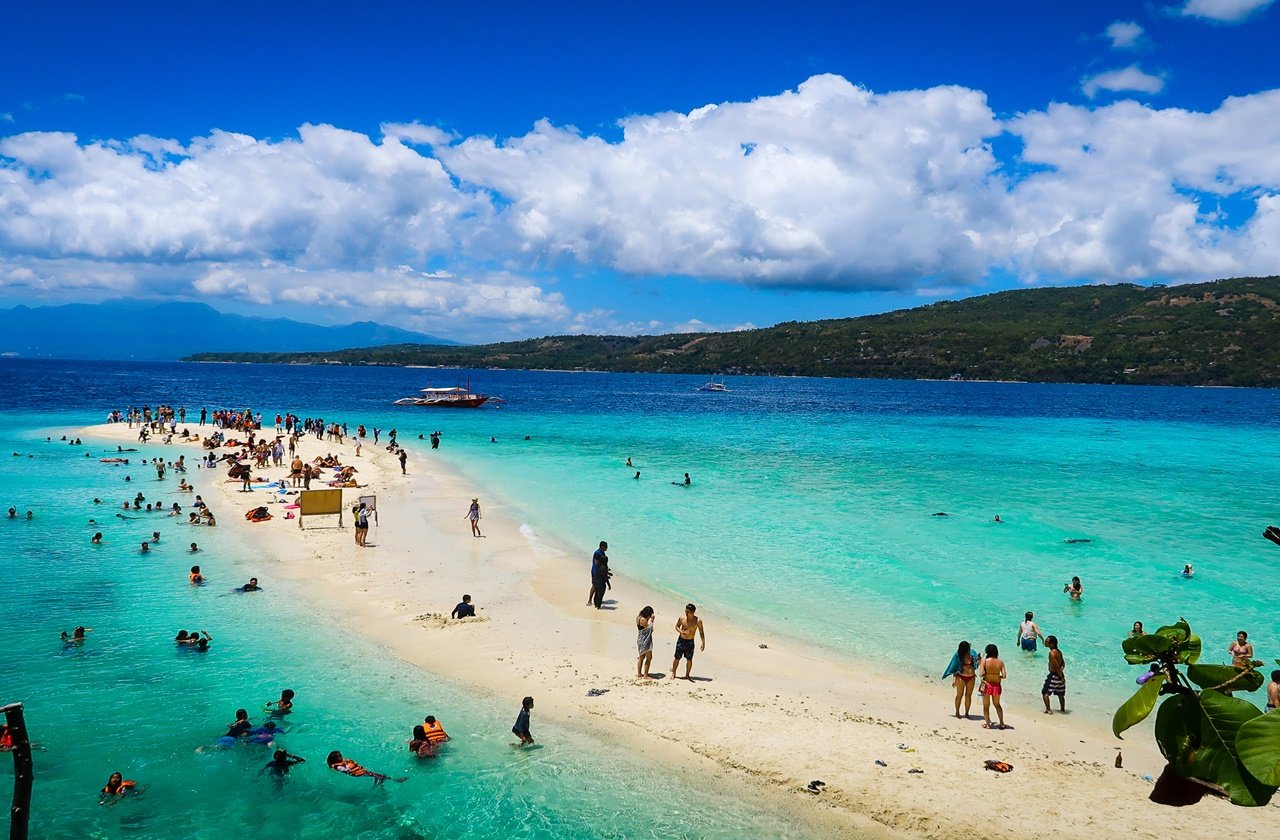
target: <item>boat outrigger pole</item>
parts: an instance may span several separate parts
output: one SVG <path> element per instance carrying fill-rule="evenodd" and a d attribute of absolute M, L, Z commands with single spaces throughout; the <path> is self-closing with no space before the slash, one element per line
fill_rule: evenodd
<path fill-rule="evenodd" d="M 12 703 L 2 708 L 12 741 L 12 751 L 15 769 L 13 801 L 11 812 L 10 840 L 27 840 L 34 773 L 30 742 L 24 720 L 22 703 Z"/>

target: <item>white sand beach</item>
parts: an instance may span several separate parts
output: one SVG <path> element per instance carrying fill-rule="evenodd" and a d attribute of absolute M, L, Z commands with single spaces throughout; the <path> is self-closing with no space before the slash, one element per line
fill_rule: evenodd
<path fill-rule="evenodd" d="M 516 705 L 524 694 L 536 697 L 538 719 L 581 728 L 661 767 L 676 763 L 704 770 L 711 784 L 737 785 L 837 837 L 1036 838 L 1271 836 L 1280 825 L 1278 806 L 1246 810 L 1215 799 L 1182 810 L 1153 805 L 1146 798 L 1164 764 L 1145 725 L 1118 742 L 1104 726 L 1078 716 L 1044 715 L 1038 703 L 1007 706 L 1010 730 L 989 732 L 981 727 L 981 702 L 975 693 L 976 719 L 954 719 L 950 682 L 899 678 L 883 664 L 855 661 L 778 638 L 765 627 L 735 626 L 706 613 L 707 646 L 694 660 L 694 681 L 635 678 L 636 614 L 646 604 L 656 608 L 653 673 L 669 671 L 677 618 L 690 595 L 657 591 L 616 573 L 606 611 L 585 606 L 592 546 L 556 547 L 530 541 L 504 509 L 499 489 L 478 487 L 414 443 L 405 476 L 391 454 L 367 441 L 356 458 L 352 438 L 340 445 L 302 437 L 299 452 L 306 461 L 330 451 L 357 468 L 362 489 L 343 491 L 348 509 L 358 495 L 377 494 L 378 518 L 363 549 L 354 545 L 349 509 L 343 530 L 319 520 L 302 529 L 274 502 L 272 521 L 251 525 L 242 515 L 276 493 L 240 493 L 240 482 L 225 480 L 225 469 L 189 471 L 187 477 L 218 515 L 219 526 L 243 530 L 263 552 L 260 577 L 299 581 L 323 622 L 337 621 L 386 645 L 407 663 Z M 117 442 L 136 440 L 136 430 L 120 424 L 87 427 L 79 435 Z M 465 591 L 479 608 L 477 618 L 454 622 L 446 617 Z M 464 514 L 476 495 L 483 509 L 483 539 L 472 538 Z M 1015 768 L 1005 775 L 983 770 L 988 758 L 1008 762 Z M 192 463 L 204 453 L 198 445 L 173 444 Z M 812 778 L 827 782 L 819 796 L 804 790 Z M 269 479 L 284 478 L 288 467 L 259 471 Z M 1124 767 L 1115 768 L 1116 747 L 1123 746 Z"/>

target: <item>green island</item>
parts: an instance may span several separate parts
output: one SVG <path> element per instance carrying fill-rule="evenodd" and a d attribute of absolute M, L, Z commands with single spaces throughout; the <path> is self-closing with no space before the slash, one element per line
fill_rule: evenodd
<path fill-rule="evenodd" d="M 197 353 L 183 361 L 452 367 L 801 376 L 1272 387 L 1280 384 L 1280 276 L 1227 279 L 1175 286 L 1119 284 L 1013 290 L 863 317 L 788 323 L 746 331 L 635 336 L 562 335 L 473 346 L 402 344 L 321 352 Z"/>

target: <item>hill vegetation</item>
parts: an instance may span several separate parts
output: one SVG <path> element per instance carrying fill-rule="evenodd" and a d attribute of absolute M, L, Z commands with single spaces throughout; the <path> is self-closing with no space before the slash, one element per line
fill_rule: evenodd
<path fill-rule="evenodd" d="M 790 322 L 742 332 L 648 336 L 557 336 L 476 346 L 397 345 L 316 353 L 201 353 L 187 358 L 192 361 L 413 365 L 715 374 L 758 374 L 880 378 L 955 378 L 1067 382 L 1253 386 L 1280 386 L 1280 276 L 1239 278 L 1171 287 L 1124 284 L 1014 290 L 871 316 L 810 322 Z"/>

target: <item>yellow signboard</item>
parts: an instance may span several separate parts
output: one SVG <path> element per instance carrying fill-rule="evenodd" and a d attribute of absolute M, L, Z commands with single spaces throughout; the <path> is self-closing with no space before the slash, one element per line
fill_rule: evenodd
<path fill-rule="evenodd" d="M 338 515 L 338 527 L 342 527 L 342 512 L 343 506 L 341 489 L 328 489 L 326 490 L 303 490 L 299 496 L 299 527 L 302 528 L 305 517 L 319 515 Z"/>

